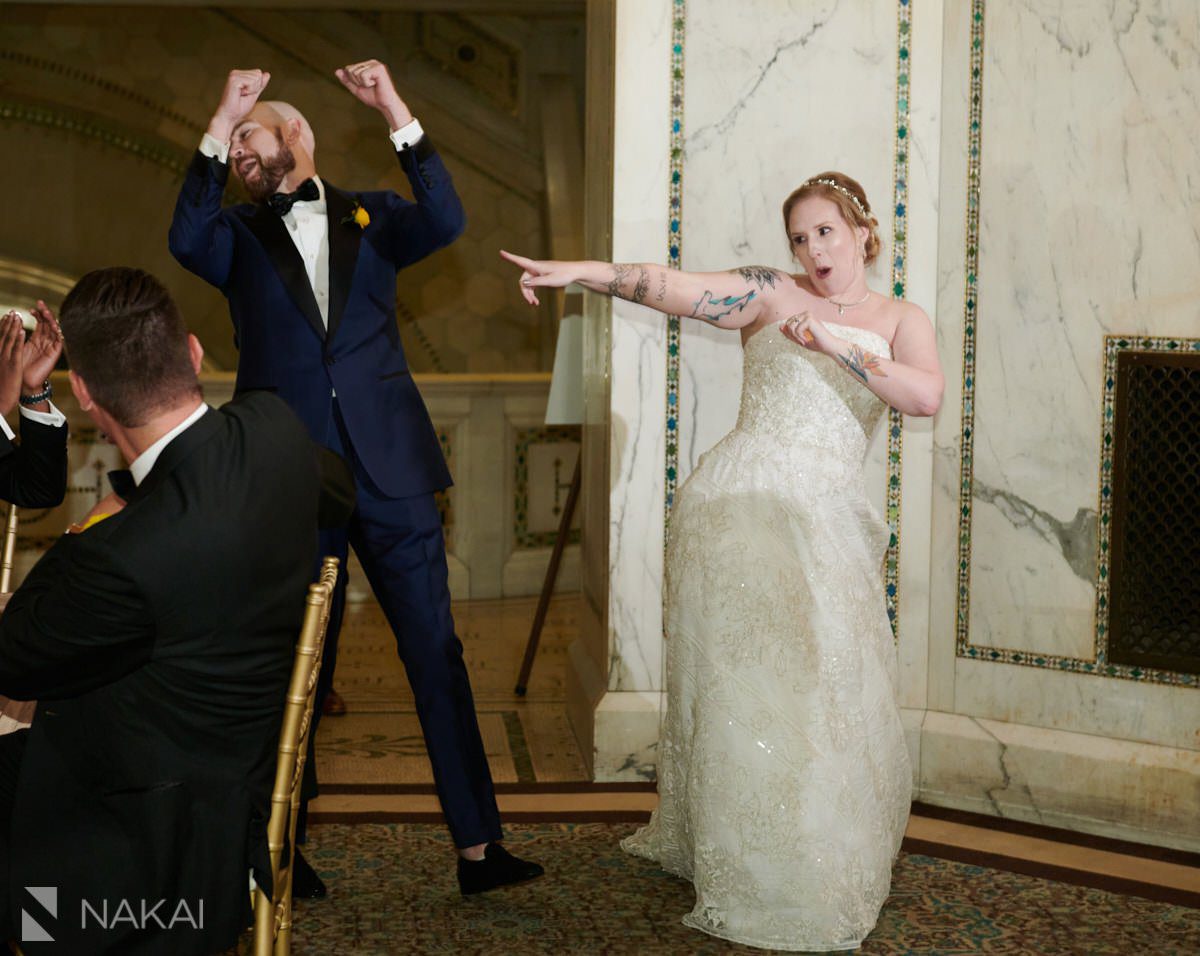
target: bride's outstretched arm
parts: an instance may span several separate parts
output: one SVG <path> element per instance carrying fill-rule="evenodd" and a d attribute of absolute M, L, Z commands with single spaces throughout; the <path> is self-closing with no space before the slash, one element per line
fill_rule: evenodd
<path fill-rule="evenodd" d="M 795 281 L 785 273 L 765 267 L 743 267 L 730 272 L 710 273 L 691 273 L 670 269 L 662 265 L 645 263 L 608 263 L 596 261 L 576 261 L 534 260 L 501 250 L 501 256 L 523 270 L 520 281 L 522 294 L 531 305 L 539 304 L 535 289 L 540 287 L 559 288 L 575 283 L 594 292 L 624 299 L 669 314 L 697 318 L 722 328 L 736 329 L 753 323 L 776 288 Z"/>

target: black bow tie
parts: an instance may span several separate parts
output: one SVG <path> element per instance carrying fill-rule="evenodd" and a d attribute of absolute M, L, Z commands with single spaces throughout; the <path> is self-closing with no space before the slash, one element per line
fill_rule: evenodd
<path fill-rule="evenodd" d="M 296 202 L 313 201 L 320 198 L 320 193 L 317 185 L 314 180 L 310 178 L 301 183 L 297 189 L 290 193 L 275 193 L 267 199 L 267 205 L 277 214 L 281 217 L 288 213 Z"/>
<path fill-rule="evenodd" d="M 130 471 L 123 469 L 108 471 L 109 482 L 113 490 L 119 497 L 128 502 L 136 491 L 137 486 Z"/>

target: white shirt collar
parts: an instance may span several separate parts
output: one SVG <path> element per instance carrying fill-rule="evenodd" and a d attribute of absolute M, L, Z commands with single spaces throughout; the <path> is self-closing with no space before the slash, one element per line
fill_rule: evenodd
<path fill-rule="evenodd" d="M 162 452 L 171 441 L 198 420 L 208 409 L 207 403 L 201 402 L 197 407 L 188 417 L 162 436 L 140 454 L 128 467 L 135 484 L 139 485 L 150 472 Z"/>

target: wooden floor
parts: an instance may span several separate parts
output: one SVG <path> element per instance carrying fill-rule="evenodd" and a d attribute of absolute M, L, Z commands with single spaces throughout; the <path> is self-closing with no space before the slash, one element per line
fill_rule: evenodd
<path fill-rule="evenodd" d="M 566 652 L 577 631 L 579 595 L 567 593 L 553 600 L 526 697 L 518 697 L 513 689 L 537 601 L 531 598 L 456 603 L 453 611 L 475 694 L 476 706 L 503 817 L 509 822 L 587 821 L 643 823 L 658 801 L 652 784 L 592 784 L 566 716 L 565 699 Z M 408 683 L 395 652 L 394 641 L 377 605 L 372 600 L 348 608 L 334 683 L 349 705 L 347 716 L 322 720 L 316 749 L 323 794 L 310 807 L 313 823 L 380 821 L 440 822 L 441 817 Z M 906 832 L 906 850 L 1200 907 L 1200 855 L 1142 846 L 917 804 Z"/>
<path fill-rule="evenodd" d="M 536 606 L 536 598 L 459 602 L 452 608 L 475 696 L 476 710 L 494 780 L 499 784 L 584 782 L 589 777 L 565 713 L 566 648 L 577 632 L 578 593 L 553 598 L 525 698 L 516 696 L 514 688 Z M 406 676 L 397 656 L 394 639 L 378 605 L 372 600 L 348 606 L 339 648 L 334 685 L 349 705 L 346 716 L 324 719 L 318 729 L 317 760 L 324 793 L 373 790 L 401 785 L 432 784 L 432 777 Z"/>

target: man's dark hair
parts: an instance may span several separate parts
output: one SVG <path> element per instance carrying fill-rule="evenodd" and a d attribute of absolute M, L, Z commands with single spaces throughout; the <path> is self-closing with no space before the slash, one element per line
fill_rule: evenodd
<path fill-rule="evenodd" d="M 144 425 L 155 413 L 175 406 L 191 396 L 200 399 L 203 393 L 191 362 L 186 324 L 167 289 L 152 274 L 129 267 L 113 267 L 90 272 L 78 281 L 62 303 L 59 317 L 70 367 L 85 382 L 94 401 L 126 428 Z"/>

